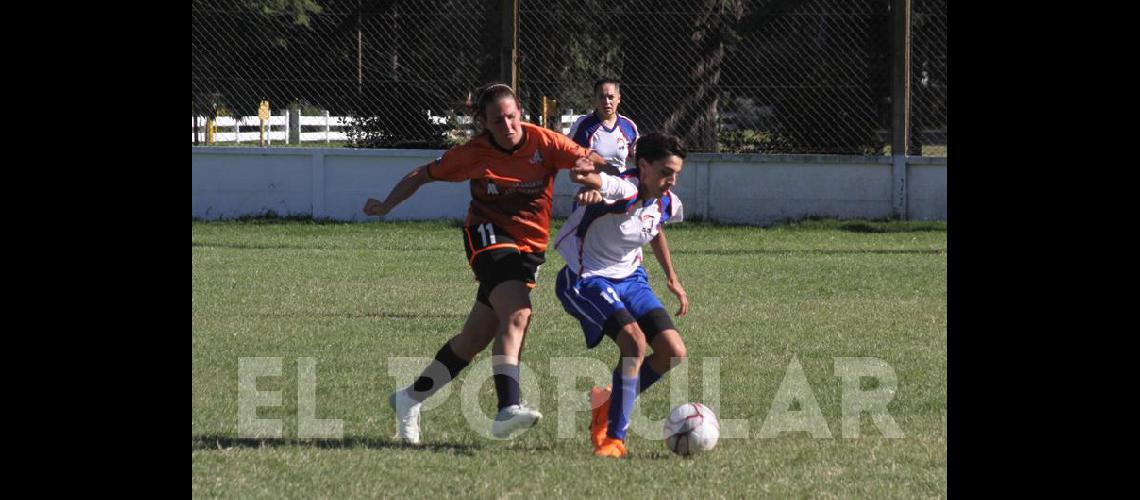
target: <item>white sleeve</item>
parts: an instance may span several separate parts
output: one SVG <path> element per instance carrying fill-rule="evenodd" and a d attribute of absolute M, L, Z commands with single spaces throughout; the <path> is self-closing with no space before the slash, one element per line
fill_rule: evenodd
<path fill-rule="evenodd" d="M 628 199 L 634 197 L 638 194 L 638 186 L 627 180 L 607 174 L 603 172 L 598 173 L 602 180 L 602 186 L 600 191 L 606 201 L 615 201 Z"/>

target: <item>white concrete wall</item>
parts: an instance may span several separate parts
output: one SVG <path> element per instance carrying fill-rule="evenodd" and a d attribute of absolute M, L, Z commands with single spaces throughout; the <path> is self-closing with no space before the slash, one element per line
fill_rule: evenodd
<path fill-rule="evenodd" d="M 210 152 L 194 148 L 192 164 L 192 207 L 194 216 L 208 219 L 233 217 L 270 211 L 280 214 L 311 214 L 313 209 L 313 188 L 312 177 L 314 157 L 309 151 L 299 149 L 285 153 L 233 148 L 211 148 Z"/>
<path fill-rule="evenodd" d="M 341 220 L 370 220 L 360 211 L 367 197 L 382 199 L 405 173 L 442 155 L 441 150 L 356 150 L 352 149 L 192 147 L 192 216 L 206 219 L 229 218 L 273 212 L 278 215 L 302 215 Z M 815 216 L 846 218 L 883 219 L 891 216 L 891 165 L 889 157 L 790 155 L 741 155 L 690 153 L 674 192 L 684 201 L 686 217 L 701 217 L 721 221 L 768 225 L 783 220 Z M 907 165 L 907 213 L 909 219 L 946 220 L 946 158 L 912 158 Z M 429 183 L 385 218 L 390 219 L 463 218 L 469 201 L 468 183 Z M 576 187 L 563 172 L 555 181 L 554 215 L 567 216 Z"/>
<path fill-rule="evenodd" d="M 907 186 L 907 215 L 910 220 L 947 220 L 947 169 L 946 160 L 941 158 L 915 158 L 908 161 Z"/>

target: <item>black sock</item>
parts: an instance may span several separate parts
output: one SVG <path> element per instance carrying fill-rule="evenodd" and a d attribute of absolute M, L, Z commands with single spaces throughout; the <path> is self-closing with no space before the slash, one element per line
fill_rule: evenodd
<path fill-rule="evenodd" d="M 498 399 L 498 410 L 519 403 L 519 369 L 518 365 L 512 365 L 504 364 L 493 367 L 495 388 Z"/>
<path fill-rule="evenodd" d="M 445 343 L 437 353 L 435 359 L 438 363 L 430 363 L 412 385 L 410 396 L 417 401 L 424 401 L 458 375 L 469 363 L 459 358 L 450 347 L 450 343 Z M 438 368 L 441 366 L 446 370 L 446 374 Z"/>

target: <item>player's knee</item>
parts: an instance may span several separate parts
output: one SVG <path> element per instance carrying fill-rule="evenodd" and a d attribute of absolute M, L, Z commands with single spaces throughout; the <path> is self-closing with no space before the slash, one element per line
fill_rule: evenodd
<path fill-rule="evenodd" d="M 670 342 L 669 347 L 671 352 L 670 357 L 678 360 L 678 362 L 684 362 L 687 358 L 687 349 L 683 341 L 678 338 L 677 340 Z"/>
<path fill-rule="evenodd" d="M 679 334 L 674 330 L 666 330 L 670 333 L 662 337 L 666 340 L 660 353 L 671 360 L 669 367 L 675 366 L 683 362 L 687 359 L 687 349 Z"/>
<path fill-rule="evenodd" d="M 504 319 L 508 327 L 507 332 L 523 332 L 529 324 L 532 312 L 532 308 L 525 307 L 509 312 Z"/>
<path fill-rule="evenodd" d="M 645 357 L 648 347 L 645 335 L 636 322 L 624 325 L 619 332 L 619 337 L 623 339 L 621 348 L 623 357 L 636 357 L 640 359 Z"/>

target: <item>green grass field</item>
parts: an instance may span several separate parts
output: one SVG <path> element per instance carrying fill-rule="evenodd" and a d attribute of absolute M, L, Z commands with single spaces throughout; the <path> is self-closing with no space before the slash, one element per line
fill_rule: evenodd
<path fill-rule="evenodd" d="M 722 438 L 715 450 L 688 460 L 672 455 L 658 437 L 632 435 L 630 459 L 595 459 L 586 432 L 590 413 L 559 415 L 557 363 L 563 358 L 591 358 L 611 368 L 619 355 L 610 340 L 587 352 L 576 322 L 562 310 L 553 292 L 554 276 L 563 263 L 555 251 L 548 254 L 533 298 L 535 313 L 522 356 L 541 388 L 537 399 L 546 419 L 512 442 L 485 439 L 469 426 L 460 401 L 465 383 L 473 379 L 483 414 L 493 417 L 495 398 L 490 375 L 467 369 L 451 387 L 450 396 L 422 416 L 424 447 L 410 448 L 393 442 L 394 422 L 386 397 L 399 383 L 388 375 L 392 357 L 430 357 L 460 327 L 473 301 L 476 286 L 466 265 L 456 222 L 388 222 L 352 224 L 254 220 L 192 223 L 192 494 L 204 497 L 474 496 L 479 497 L 742 497 L 765 496 L 862 497 L 945 497 L 947 488 L 946 357 L 946 223 L 811 221 L 766 228 L 722 226 L 689 222 L 668 228 L 674 260 L 692 302 L 689 317 L 674 319 L 688 346 L 688 400 L 707 402 L 705 367 L 719 361 L 720 404 L 710 404 L 721 419 L 747 420 L 748 438 Z M 843 389 L 835 367 L 838 358 L 867 357 L 882 359 L 897 375 L 897 391 L 887 410 L 905 436 L 890 439 L 863 413 L 857 437 L 845 437 L 841 421 Z M 807 432 L 787 432 L 771 438 L 759 437 L 793 358 L 800 363 L 831 437 L 818 439 Z M 281 357 L 281 376 L 258 379 L 258 391 L 280 391 L 282 406 L 257 409 L 257 418 L 283 421 L 283 439 L 244 438 L 238 431 L 239 357 Z M 341 439 L 299 439 L 298 368 L 300 357 L 316 359 L 315 418 L 343 420 Z M 671 373 L 641 397 L 641 413 L 649 419 L 662 419 L 670 409 Z M 646 247 L 646 267 L 655 283 L 663 273 Z M 661 283 L 655 287 L 672 314 L 678 302 Z M 558 419 L 572 418 L 572 438 L 558 437 Z M 592 383 L 584 377 L 573 387 L 584 396 Z M 861 389 L 874 389 L 874 381 L 864 378 Z"/>

